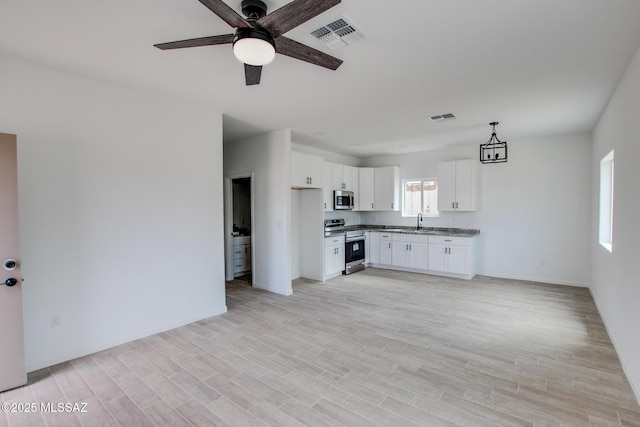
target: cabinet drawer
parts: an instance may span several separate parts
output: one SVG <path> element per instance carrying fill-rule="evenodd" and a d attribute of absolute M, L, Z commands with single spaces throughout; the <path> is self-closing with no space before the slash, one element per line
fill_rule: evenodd
<path fill-rule="evenodd" d="M 234 247 L 233 251 L 234 255 L 234 259 L 240 258 L 244 256 L 244 249 L 241 245 L 240 247 Z"/>
<path fill-rule="evenodd" d="M 325 247 L 336 245 L 344 245 L 345 243 L 345 236 L 343 235 L 344 236 L 339 236 L 329 237 L 325 238 Z"/>
<path fill-rule="evenodd" d="M 251 242 L 251 236 L 238 236 L 240 237 L 235 237 L 233 238 L 233 242 L 234 246 L 237 245 L 250 244 Z"/>
<path fill-rule="evenodd" d="M 470 246 L 473 238 L 461 237 L 437 236 L 429 236 L 429 243 L 434 244 L 438 244 L 456 246 Z"/>
<path fill-rule="evenodd" d="M 420 243 L 427 243 L 429 236 L 424 235 L 410 234 L 400 233 L 396 233 L 391 235 L 394 242 L 399 242 Z"/>
<path fill-rule="evenodd" d="M 379 233 L 379 239 L 382 240 L 392 240 L 393 233 Z"/>

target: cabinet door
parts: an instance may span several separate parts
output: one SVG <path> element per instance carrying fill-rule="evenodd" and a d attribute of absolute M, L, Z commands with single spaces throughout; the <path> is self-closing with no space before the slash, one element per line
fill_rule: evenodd
<path fill-rule="evenodd" d="M 394 166 L 387 167 L 375 168 L 374 173 L 374 209 L 378 211 L 395 211 L 399 210 L 399 168 Z"/>
<path fill-rule="evenodd" d="M 358 193 L 359 203 L 358 210 L 363 211 L 372 211 L 374 208 L 374 168 L 358 168 Z"/>
<path fill-rule="evenodd" d="M 385 265 L 392 265 L 392 244 L 391 240 L 380 239 L 379 244 L 379 263 Z"/>
<path fill-rule="evenodd" d="M 448 246 L 441 244 L 434 244 L 432 243 L 428 245 L 428 270 L 434 271 L 447 272 L 448 268 L 447 266 L 448 256 Z"/>
<path fill-rule="evenodd" d="M 452 273 L 463 274 L 468 274 L 468 261 L 469 251 L 468 247 L 456 246 L 449 247 L 448 266 L 448 272 Z"/>
<path fill-rule="evenodd" d="M 455 192 L 456 170 L 456 166 L 454 161 L 450 161 L 446 162 L 440 162 L 438 165 L 438 211 L 455 211 Z"/>
<path fill-rule="evenodd" d="M 475 211 L 477 208 L 477 161 L 474 159 L 470 159 L 466 160 L 457 161 L 455 165 L 455 191 L 456 211 Z"/>
<path fill-rule="evenodd" d="M 298 188 L 322 188 L 322 181 L 324 160 L 320 157 L 307 154 L 295 151 L 291 151 L 291 187 Z"/>
<path fill-rule="evenodd" d="M 345 186 L 344 177 L 343 178 L 344 172 L 344 166 L 336 163 L 332 163 L 332 186 L 334 190 L 346 190 Z"/>
<path fill-rule="evenodd" d="M 333 262 L 334 260 L 335 249 L 334 246 L 325 246 L 324 253 L 324 272 L 325 276 L 327 276 L 331 275 L 334 268 Z"/>
<path fill-rule="evenodd" d="M 337 246 L 325 246 L 325 276 L 333 275 L 336 271 L 336 256 Z"/>
<path fill-rule="evenodd" d="M 336 258 L 334 259 L 335 271 L 336 273 L 340 273 L 345 270 L 346 266 L 345 259 L 345 245 L 343 244 L 338 246 L 337 245 Z"/>
<path fill-rule="evenodd" d="M 368 247 L 365 248 L 365 255 L 368 256 L 368 262 L 373 264 L 377 264 L 381 261 L 379 255 L 380 247 L 379 232 L 370 232 L 369 234 Z"/>
<path fill-rule="evenodd" d="M 332 174 L 333 171 L 332 164 L 324 161 L 323 168 L 323 203 L 324 211 L 334 211 L 333 200 Z"/>
<path fill-rule="evenodd" d="M 308 178 L 306 166 L 306 157 L 303 153 L 292 151 L 291 154 L 291 187 L 308 187 Z"/>
<path fill-rule="evenodd" d="M 307 155 L 306 160 L 307 174 L 309 178 L 309 188 L 322 188 L 323 184 L 324 160 L 320 157 Z"/>
<path fill-rule="evenodd" d="M 428 262 L 427 257 L 428 249 L 428 245 L 424 243 L 409 243 L 409 249 L 407 262 L 407 266 L 412 268 L 421 269 L 427 269 Z"/>
<path fill-rule="evenodd" d="M 409 267 L 409 243 L 400 241 L 401 242 L 392 242 L 392 253 L 391 258 L 393 266 L 402 267 Z"/>
<path fill-rule="evenodd" d="M 251 245 L 249 244 L 245 244 L 247 245 L 243 245 L 244 249 L 243 259 L 244 271 L 248 272 L 252 271 L 252 262 L 251 249 Z"/>
<path fill-rule="evenodd" d="M 351 166 L 343 166 L 343 180 L 345 184 L 345 190 L 351 191 L 357 194 L 358 190 L 358 168 Z"/>

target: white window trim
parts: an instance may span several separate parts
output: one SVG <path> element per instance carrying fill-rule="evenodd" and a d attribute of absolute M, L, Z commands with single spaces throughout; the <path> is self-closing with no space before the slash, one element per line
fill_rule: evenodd
<path fill-rule="evenodd" d="M 599 212 L 599 243 L 609 252 L 613 252 L 613 223 L 614 201 L 614 149 L 600 161 L 600 189 Z"/>
<path fill-rule="evenodd" d="M 401 183 L 402 187 L 401 195 L 402 197 L 401 205 L 402 217 L 409 218 L 415 218 L 417 215 L 411 215 L 405 214 L 405 187 L 407 181 L 434 181 L 438 184 L 438 178 L 433 177 L 431 178 L 413 178 L 403 179 Z M 439 217 L 439 211 L 435 211 L 428 214 L 422 213 L 423 218 L 430 218 Z"/>

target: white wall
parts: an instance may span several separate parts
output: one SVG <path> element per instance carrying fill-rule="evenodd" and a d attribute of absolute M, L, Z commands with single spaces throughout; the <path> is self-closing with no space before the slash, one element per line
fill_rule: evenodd
<path fill-rule="evenodd" d="M 640 300 L 640 286 L 638 282 L 638 263 L 640 259 L 640 229 L 637 218 L 640 211 L 640 200 L 638 186 L 640 182 L 640 119 L 640 49 L 633 60 L 594 131 L 592 174 L 593 191 L 591 208 L 594 213 L 590 238 L 592 253 L 592 293 L 622 362 L 636 395 L 640 400 L 640 338 L 638 332 L 640 321 L 640 311 L 638 307 Z M 613 250 L 611 254 L 598 244 L 599 162 L 611 149 L 615 149 L 613 241 Z"/>
<path fill-rule="evenodd" d="M 436 227 L 478 228 L 481 232 L 477 239 L 477 273 L 483 275 L 583 286 L 590 284 L 590 253 L 589 249 L 591 184 L 591 138 L 588 134 L 542 137 L 534 140 L 510 141 L 507 134 L 500 137 L 508 140 L 509 158 L 507 163 L 480 165 L 480 209 L 476 212 L 441 212 L 438 218 L 424 218 L 423 227 Z M 414 154 L 366 158 L 361 166 L 399 166 L 401 179 L 437 177 L 437 165 L 439 161 L 478 157 L 479 144 Z M 362 223 L 416 226 L 416 217 L 402 217 L 400 212 L 370 212 L 360 214 Z"/>
<path fill-rule="evenodd" d="M 291 282 L 290 219 L 291 195 L 290 190 L 290 168 L 291 130 L 285 129 L 246 139 L 224 143 L 224 172 L 226 176 L 254 173 L 254 217 L 252 241 L 254 257 L 253 281 L 255 287 L 290 296 L 292 292 Z"/>
<path fill-rule="evenodd" d="M 37 369 L 226 311 L 223 268 L 222 153 L 222 116 L 214 111 L 0 55 L 0 131 L 18 134 L 19 182 L 26 358 L 28 371 Z M 60 327 L 52 328 L 51 316 L 60 316 Z"/>
<path fill-rule="evenodd" d="M 327 162 L 331 162 L 336 163 L 353 166 L 358 166 L 360 162 L 358 158 L 313 147 L 308 146 L 295 143 L 295 140 L 292 139 L 292 150 L 301 152 L 321 157 Z"/>
<path fill-rule="evenodd" d="M 291 189 L 291 222 L 290 227 L 291 235 L 290 233 L 291 256 L 291 279 L 293 280 L 301 277 L 300 255 L 302 246 L 301 245 L 301 223 L 300 225 L 301 215 L 300 194 L 302 190 L 295 189 Z"/>

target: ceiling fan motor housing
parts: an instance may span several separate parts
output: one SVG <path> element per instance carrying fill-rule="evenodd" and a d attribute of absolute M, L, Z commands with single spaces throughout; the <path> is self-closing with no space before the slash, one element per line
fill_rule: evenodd
<path fill-rule="evenodd" d="M 263 1 L 259 0 L 243 0 L 241 4 L 242 11 L 245 16 L 249 19 L 259 19 L 267 15 L 267 6 Z"/>
<path fill-rule="evenodd" d="M 233 44 L 242 39 L 248 38 L 264 40 L 270 44 L 275 48 L 275 43 L 274 39 L 269 32 L 256 24 L 255 23 L 253 28 L 246 28 L 238 27 L 235 32 L 233 40 Z"/>

